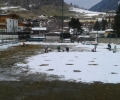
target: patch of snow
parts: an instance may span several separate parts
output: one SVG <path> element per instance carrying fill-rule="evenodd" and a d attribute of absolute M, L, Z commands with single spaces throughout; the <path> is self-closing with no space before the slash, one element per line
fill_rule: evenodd
<path fill-rule="evenodd" d="M 0 8 L 1 10 L 5 10 L 16 9 L 23 10 L 27 10 L 24 8 L 19 7 L 21 6 L 5 6 L 7 7 L 2 7 Z"/>
<path fill-rule="evenodd" d="M 78 8 L 72 7 L 70 7 L 69 10 L 72 11 L 85 14 L 86 17 L 86 15 L 89 16 L 95 16 L 100 14 L 104 14 L 106 13 L 99 12 L 95 12 L 91 11 Z"/>
<path fill-rule="evenodd" d="M 53 43 L 35 42 L 25 42 L 28 44 L 34 44 L 49 45 L 59 45 L 63 46 L 68 45 L 70 48 L 69 52 L 61 52 L 53 51 L 48 53 L 40 54 L 30 57 L 26 59 L 28 63 L 26 64 L 18 63 L 15 65 L 22 66 L 24 71 L 25 70 L 27 69 L 23 67 L 25 67 L 29 68 L 29 73 L 37 73 L 37 72 L 41 73 L 45 73 L 49 76 L 50 75 L 56 75 L 60 77 L 60 80 L 74 81 L 79 82 L 84 82 L 91 83 L 97 81 L 99 81 L 105 83 L 120 83 L 120 78 L 119 80 L 120 74 L 120 45 L 117 45 L 117 52 L 115 53 L 113 53 L 114 45 L 116 44 L 111 44 L 112 49 L 110 52 L 107 48 L 107 44 L 101 43 L 100 42 L 97 46 L 97 52 L 91 52 L 91 48 L 92 50 L 94 47 L 94 45 L 87 45 L 79 43 Z M 22 43 L 17 43 L 19 44 L 12 44 L 0 46 L 0 48 L 7 48 L 11 46 L 19 45 Z"/>
<path fill-rule="evenodd" d="M 73 80 L 77 82 L 86 82 L 91 83 L 97 81 L 99 81 L 105 83 L 120 83 L 120 78 L 119 80 L 120 74 L 120 60 L 119 62 L 120 56 L 117 55 L 120 55 L 120 45 L 117 45 L 117 52 L 115 53 L 106 49 L 107 48 L 107 44 L 103 44 L 103 43 L 97 45 L 97 52 L 90 52 L 91 49 L 94 48 L 94 45 L 85 45 L 78 43 L 39 43 L 43 45 L 48 45 L 69 45 L 69 47 L 73 45 L 76 51 L 72 51 L 72 49 L 70 49 L 70 52 L 51 52 L 31 57 L 28 60 L 27 58 L 29 68 L 30 68 L 32 73 L 41 72 L 45 73 L 49 76 L 50 75 L 57 75 L 62 78 L 59 79 L 62 80 L 66 80 L 68 81 Z M 111 44 L 112 48 L 113 50 L 114 48 L 114 44 Z M 81 48 L 81 50 L 83 49 L 83 51 L 79 51 Z M 85 51 L 84 51 L 86 48 L 87 52 Z M 51 69 L 53 70 L 50 70 Z"/>

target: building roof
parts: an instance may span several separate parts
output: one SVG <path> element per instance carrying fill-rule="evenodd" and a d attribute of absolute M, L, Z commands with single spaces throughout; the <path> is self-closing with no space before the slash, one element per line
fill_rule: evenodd
<path fill-rule="evenodd" d="M 33 27 L 32 30 L 47 30 L 47 28 L 45 27 Z"/>
<path fill-rule="evenodd" d="M 107 31 L 115 31 L 112 29 L 106 29 L 108 30 L 104 30 Z"/>
<path fill-rule="evenodd" d="M 79 35 L 78 38 L 90 38 L 90 36 L 88 35 Z"/>
<path fill-rule="evenodd" d="M 100 34 L 103 33 L 104 35 L 105 31 L 92 31 L 88 33 L 92 34 L 90 33 L 94 34 L 98 34 L 96 33 Z"/>
<path fill-rule="evenodd" d="M 50 34 L 53 33 L 57 34 L 61 34 L 63 30 L 63 33 L 69 33 L 69 28 L 65 27 L 62 29 L 53 30 L 49 32 Z"/>

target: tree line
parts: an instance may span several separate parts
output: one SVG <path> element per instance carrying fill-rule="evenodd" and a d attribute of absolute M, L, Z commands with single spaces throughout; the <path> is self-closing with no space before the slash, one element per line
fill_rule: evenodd
<path fill-rule="evenodd" d="M 120 39 L 120 5 L 119 3 L 118 9 L 116 11 L 116 15 L 114 17 L 114 22 L 111 23 L 110 20 L 110 18 L 107 23 L 107 20 L 103 19 L 100 21 L 97 20 L 94 24 L 93 30 L 94 28 L 95 31 L 99 31 L 102 30 L 103 31 L 107 29 L 107 28 L 112 28 L 113 29 L 115 34 L 114 33 L 114 37 L 119 37 Z M 79 22 L 79 19 L 71 18 L 71 19 L 68 24 L 69 26 L 70 27 L 74 29 L 77 29 L 78 33 L 82 34 L 83 30 L 82 29 L 82 24 L 83 23 Z M 109 25 L 111 24 L 111 27 Z"/>

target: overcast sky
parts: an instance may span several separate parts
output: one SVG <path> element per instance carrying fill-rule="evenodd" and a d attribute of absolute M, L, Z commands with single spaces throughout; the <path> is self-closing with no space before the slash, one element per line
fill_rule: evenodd
<path fill-rule="evenodd" d="M 101 1 L 103 0 L 65 0 L 63 1 L 69 4 L 71 3 L 74 4 L 78 5 L 80 7 L 88 8 L 88 9 Z"/>

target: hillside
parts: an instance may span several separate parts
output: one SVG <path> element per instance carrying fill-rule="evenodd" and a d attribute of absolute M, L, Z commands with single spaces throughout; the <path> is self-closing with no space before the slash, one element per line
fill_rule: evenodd
<path fill-rule="evenodd" d="M 0 3 L 3 3 L 7 5 L 18 6 L 25 7 L 23 8 L 28 8 L 28 9 L 32 7 L 37 9 L 38 8 L 42 5 L 56 5 L 54 6 L 62 5 L 62 0 L 0 0 Z"/>
<path fill-rule="evenodd" d="M 111 10 L 116 10 L 118 6 L 118 3 L 120 0 L 102 0 L 102 1 L 90 8 L 89 10 L 93 11 L 104 12 Z"/>
<path fill-rule="evenodd" d="M 9 14 L 9 12 L 13 12 L 19 14 L 21 17 L 26 18 L 36 18 L 34 17 L 42 15 L 53 16 L 62 16 L 62 0 L 30 0 L 32 1 L 28 0 L 0 0 L 0 4 L 1 8 L 4 7 L 8 7 L 12 6 L 16 7 L 18 6 L 27 10 L 22 11 L 18 9 L 8 9 L 10 10 L 5 11 L 3 12 L 7 13 L 7 12 L 8 11 Z M 73 17 L 75 14 L 75 12 L 70 12 L 69 9 L 69 5 L 64 2 L 64 6 L 63 13 L 64 11 L 64 16 L 68 16 Z"/>
<path fill-rule="evenodd" d="M 12 6 L 6 7 L 8 6 L 4 7 L 1 7 L 1 9 L 4 8 L 3 11 L 5 14 L 10 13 L 15 13 L 19 15 L 20 17 L 25 18 L 39 18 L 37 17 L 41 15 L 52 16 L 56 16 L 61 17 L 62 15 L 62 7 L 61 6 L 57 6 L 56 8 L 56 6 L 48 5 L 44 5 L 42 6 L 38 9 L 34 9 L 26 10 L 25 9 L 20 7 L 21 6 Z M 64 6 L 63 15 L 65 17 L 72 17 L 76 16 L 76 12 L 69 11 L 69 7 L 68 6 Z"/>

